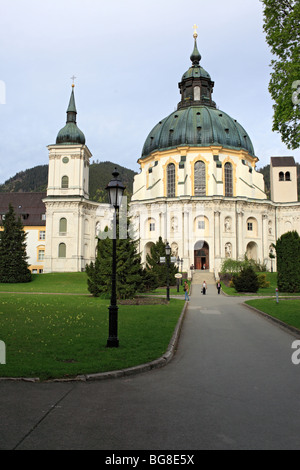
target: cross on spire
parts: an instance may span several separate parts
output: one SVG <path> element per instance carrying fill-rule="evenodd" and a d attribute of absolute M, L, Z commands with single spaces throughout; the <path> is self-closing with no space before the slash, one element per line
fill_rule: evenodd
<path fill-rule="evenodd" d="M 196 39 L 198 37 L 197 30 L 198 27 L 195 23 L 193 27 L 194 31 L 193 37 Z"/>
<path fill-rule="evenodd" d="M 71 78 L 72 82 L 73 80 L 72 87 L 76 86 L 75 85 L 74 82 L 77 77 L 74 76 L 74 74 Z"/>

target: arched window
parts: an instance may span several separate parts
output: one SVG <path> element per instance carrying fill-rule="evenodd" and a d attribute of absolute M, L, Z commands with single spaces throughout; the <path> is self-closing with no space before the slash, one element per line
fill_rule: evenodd
<path fill-rule="evenodd" d="M 291 181 L 290 172 L 287 171 L 285 174 L 285 181 Z"/>
<path fill-rule="evenodd" d="M 205 196 L 206 194 L 206 172 L 205 163 L 202 161 L 197 161 L 194 166 L 194 195 L 197 196 Z"/>
<path fill-rule="evenodd" d="M 281 172 L 279 172 L 279 181 L 284 181 L 284 174 L 281 170 Z"/>
<path fill-rule="evenodd" d="M 200 88 L 199 86 L 195 86 L 194 89 L 194 100 L 196 101 L 200 101 Z"/>
<path fill-rule="evenodd" d="M 68 176 L 63 176 L 61 182 L 61 188 L 63 189 L 67 189 L 69 186 L 69 180 Z"/>
<path fill-rule="evenodd" d="M 61 243 L 59 244 L 58 257 L 61 258 L 66 258 L 66 245 L 65 243 Z"/>
<path fill-rule="evenodd" d="M 167 167 L 167 197 L 175 197 L 175 165 L 172 163 L 170 163 Z"/>
<path fill-rule="evenodd" d="M 233 197 L 233 180 L 232 167 L 231 163 L 227 162 L 226 162 L 224 167 L 225 177 L 225 196 Z"/>
<path fill-rule="evenodd" d="M 67 231 L 67 219 L 65 218 L 61 218 L 59 222 L 59 232 L 62 233 L 66 233 Z"/>

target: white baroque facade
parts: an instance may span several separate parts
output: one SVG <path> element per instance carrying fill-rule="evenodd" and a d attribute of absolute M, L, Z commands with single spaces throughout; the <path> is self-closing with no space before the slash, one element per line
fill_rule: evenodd
<path fill-rule="evenodd" d="M 271 263 L 269 255 L 272 244 L 284 233 L 290 230 L 297 230 L 300 234 L 300 205 L 298 201 L 296 166 L 293 157 L 271 157 L 271 199 L 267 199 L 262 175 L 256 171 L 257 158 L 247 132 L 237 121 L 218 109 L 212 99 L 214 83 L 207 72 L 200 65 L 201 56 L 198 52 L 195 33 L 195 46 L 191 57 L 192 65 L 183 76 L 179 84 L 181 99 L 176 110 L 157 124 L 147 136 L 139 163 L 141 172 L 135 177 L 130 212 L 133 229 L 144 264 L 151 247 L 160 237 L 171 246 L 173 255 L 183 260 L 183 270 L 189 271 L 192 264 L 197 269 L 206 269 L 217 275 L 225 258 L 243 259 L 245 255 L 270 267 Z M 47 195 L 44 200 L 46 207 L 46 239 L 45 272 L 84 270 L 86 264 L 95 259 L 97 234 L 110 224 L 112 214 L 109 206 L 89 201 L 89 163 L 91 154 L 85 143 L 85 137 L 77 127 L 74 94 L 72 89 L 66 125 L 59 133 L 55 144 L 49 146 L 49 177 Z"/>

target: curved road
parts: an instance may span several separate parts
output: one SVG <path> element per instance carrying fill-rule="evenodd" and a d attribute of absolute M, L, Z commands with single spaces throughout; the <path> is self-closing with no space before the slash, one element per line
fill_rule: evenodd
<path fill-rule="evenodd" d="M 208 286 L 208 295 L 200 295 L 200 286 L 195 284 L 184 322 L 176 356 L 166 367 L 134 376 L 95 382 L 33 383 L 2 381 L 0 385 L 0 449 L 93 449 L 116 450 L 184 450 L 219 449 L 300 449 L 300 365 L 294 365 L 291 360 L 294 336 L 241 304 L 241 299 L 218 295 L 214 286 Z"/>

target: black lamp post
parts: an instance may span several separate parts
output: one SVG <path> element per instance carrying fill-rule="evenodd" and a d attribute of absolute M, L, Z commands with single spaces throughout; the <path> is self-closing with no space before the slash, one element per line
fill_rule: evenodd
<path fill-rule="evenodd" d="M 270 250 L 269 256 L 271 260 L 271 272 L 273 272 L 273 260 L 275 257 L 272 247 Z"/>
<path fill-rule="evenodd" d="M 116 168 L 112 174 L 113 178 L 109 183 L 106 188 L 108 192 L 109 200 L 110 204 L 115 208 L 114 217 L 114 223 L 112 262 L 112 282 L 111 299 L 111 303 L 109 307 L 109 336 L 107 342 L 107 347 L 119 347 L 118 332 L 118 310 L 116 294 L 116 248 L 117 226 L 118 211 L 121 204 L 124 191 L 125 187 L 119 178 L 119 174 Z"/>
<path fill-rule="evenodd" d="M 176 259 L 178 268 L 179 270 L 180 263 L 180 259 L 178 255 L 177 261 Z M 179 291 L 179 278 L 177 278 L 177 294 Z"/>
<path fill-rule="evenodd" d="M 171 248 L 168 242 L 167 243 L 165 249 L 166 258 L 167 266 L 167 289 L 166 287 L 167 295 L 167 299 L 169 302 L 170 298 L 170 293 L 169 278 L 169 274 L 170 260 Z"/>
<path fill-rule="evenodd" d="M 182 257 L 180 261 L 181 265 L 181 275 L 183 271 L 183 259 Z M 181 278 L 181 286 L 182 284 L 182 276 Z"/>

